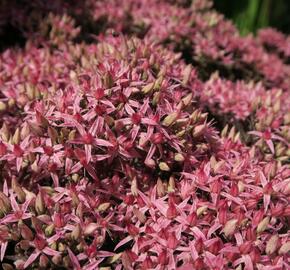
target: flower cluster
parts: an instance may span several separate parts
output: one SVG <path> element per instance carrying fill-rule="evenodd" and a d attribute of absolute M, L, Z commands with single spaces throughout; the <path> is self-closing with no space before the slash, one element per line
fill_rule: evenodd
<path fill-rule="evenodd" d="M 254 270 L 287 269 L 289 263 L 290 241 L 289 226 L 290 158 L 289 38 L 271 29 L 261 30 L 257 36 L 241 37 L 233 25 L 212 9 L 210 1 L 128 0 L 88 1 L 84 2 L 85 10 L 74 5 L 65 7 L 63 15 L 53 12 L 42 20 L 34 34 L 28 34 L 25 48 L 8 48 L 0 54 L 0 256 L 3 269 L 120 269 L 205 269 L 237 269 Z M 86 26 L 96 24 L 99 33 L 93 33 L 78 23 L 84 14 L 90 14 L 83 21 L 91 20 Z M 76 42 L 90 34 L 94 42 Z"/>

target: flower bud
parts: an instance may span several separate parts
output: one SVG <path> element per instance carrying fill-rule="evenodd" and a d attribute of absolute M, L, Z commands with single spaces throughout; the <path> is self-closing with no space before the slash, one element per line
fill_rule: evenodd
<path fill-rule="evenodd" d="M 286 254 L 290 252 L 290 241 L 289 241 L 287 242 L 286 242 L 283 244 L 282 245 L 280 248 L 278 253 L 281 255 L 282 254 Z"/>
<path fill-rule="evenodd" d="M 22 203 L 24 203 L 26 198 L 26 195 L 22 188 L 17 181 L 16 177 L 12 177 L 12 188 L 15 193 L 16 193 L 18 201 Z"/>
<path fill-rule="evenodd" d="M 6 263 L 2 263 L 2 266 L 3 270 L 14 270 L 14 267 L 10 264 Z"/>
<path fill-rule="evenodd" d="M 138 219 L 141 223 L 145 223 L 146 222 L 146 218 L 144 214 L 139 210 L 135 207 L 133 207 L 133 212 L 134 214 Z"/>
<path fill-rule="evenodd" d="M 20 248 L 25 251 L 26 251 L 31 247 L 30 242 L 29 240 L 21 240 L 19 243 Z"/>
<path fill-rule="evenodd" d="M 193 95 L 194 94 L 190 93 L 187 95 L 183 98 L 182 97 L 182 101 L 184 105 L 184 106 L 188 106 L 192 101 Z"/>
<path fill-rule="evenodd" d="M 149 159 L 145 160 L 145 165 L 150 168 L 155 169 L 156 164 L 154 160 L 152 159 Z"/>
<path fill-rule="evenodd" d="M 80 238 L 81 232 L 81 228 L 79 224 L 77 224 L 74 228 L 72 232 L 71 233 L 71 238 L 76 241 Z"/>
<path fill-rule="evenodd" d="M 39 265 L 41 268 L 45 268 L 46 269 L 49 263 L 49 259 L 48 258 L 45 254 L 41 254 L 40 258 L 39 259 Z"/>
<path fill-rule="evenodd" d="M 179 113 L 178 112 L 174 112 L 166 116 L 164 120 L 163 121 L 163 125 L 167 127 L 168 127 L 175 123 L 179 115 Z"/>
<path fill-rule="evenodd" d="M 189 82 L 192 70 L 192 65 L 190 64 L 188 65 L 187 65 L 183 72 L 183 76 L 182 83 L 183 86 L 187 86 L 188 82 Z"/>
<path fill-rule="evenodd" d="M 55 224 L 52 224 L 48 225 L 45 229 L 45 235 L 47 236 L 51 236 L 53 233 L 55 228 Z"/>
<path fill-rule="evenodd" d="M 207 211 L 208 207 L 206 206 L 202 206 L 198 208 L 196 212 L 198 217 L 205 213 Z"/>
<path fill-rule="evenodd" d="M 224 227 L 223 231 L 226 237 L 230 236 L 231 235 L 235 232 L 238 220 L 236 219 L 232 219 L 227 222 L 226 223 Z"/>
<path fill-rule="evenodd" d="M 58 137 L 58 133 L 57 133 L 56 129 L 50 126 L 48 128 L 48 136 L 50 137 L 52 144 L 56 144 L 57 142 Z"/>
<path fill-rule="evenodd" d="M 8 197 L 2 192 L 0 192 L 0 216 L 2 216 L 6 214 L 6 213 L 10 211 L 11 207 L 10 201 Z"/>
<path fill-rule="evenodd" d="M 185 159 L 183 155 L 179 153 L 177 153 L 176 155 L 175 153 L 174 160 L 178 162 L 183 162 Z"/>
<path fill-rule="evenodd" d="M 204 124 L 196 126 L 195 126 L 192 132 L 193 137 L 200 137 L 198 136 L 202 135 L 206 128 L 206 125 Z"/>
<path fill-rule="evenodd" d="M 108 259 L 108 263 L 111 264 L 112 264 L 119 260 L 122 255 L 122 253 L 117 253 L 115 254 L 111 257 Z"/>
<path fill-rule="evenodd" d="M 111 73 L 110 72 L 106 72 L 104 76 L 103 77 L 103 83 L 105 87 L 105 88 L 109 89 L 109 88 L 113 87 L 114 83 L 114 80 Z"/>
<path fill-rule="evenodd" d="M 136 177 L 134 177 L 131 184 L 131 191 L 132 195 L 136 197 L 137 195 L 138 197 L 138 190 L 137 181 Z"/>
<path fill-rule="evenodd" d="M 24 268 L 25 261 L 20 259 L 19 259 L 15 261 L 14 264 L 17 270 L 23 270 Z"/>
<path fill-rule="evenodd" d="M 170 176 L 168 186 L 168 192 L 171 193 L 175 191 L 175 180 L 174 176 Z"/>
<path fill-rule="evenodd" d="M 23 223 L 19 224 L 20 232 L 23 239 L 31 241 L 34 239 L 34 235 L 30 228 L 22 222 Z"/>
<path fill-rule="evenodd" d="M 8 128 L 6 124 L 4 123 L 6 122 L 4 122 L 0 131 L 0 133 L 1 137 L 4 142 L 8 142 L 10 138 L 10 133 Z"/>
<path fill-rule="evenodd" d="M 104 203 L 103 203 L 98 206 L 97 210 L 100 212 L 104 212 L 110 208 L 111 204 L 108 202 Z"/>
<path fill-rule="evenodd" d="M 89 223 L 84 229 L 84 235 L 90 235 L 97 230 L 99 226 L 95 223 Z"/>
<path fill-rule="evenodd" d="M 155 92 L 153 96 L 152 102 L 153 106 L 157 106 L 158 105 L 160 101 L 161 93 L 159 92 Z"/>
<path fill-rule="evenodd" d="M 61 265 L 62 261 L 62 256 L 60 255 L 54 255 L 52 258 L 52 262 L 56 265 Z"/>
<path fill-rule="evenodd" d="M 35 97 L 35 90 L 33 85 L 29 83 L 25 83 L 27 84 L 25 85 L 27 97 L 30 99 L 28 100 L 33 100 Z"/>
<path fill-rule="evenodd" d="M 170 171 L 170 167 L 167 165 L 168 164 L 164 162 L 160 162 L 159 165 L 160 170 L 163 171 Z"/>
<path fill-rule="evenodd" d="M 279 244 L 279 240 L 280 240 L 278 235 L 274 235 L 267 241 L 266 248 L 266 254 L 269 255 L 273 254 L 277 249 Z"/>
<path fill-rule="evenodd" d="M 156 91 L 160 90 L 162 83 L 164 79 L 164 73 L 167 71 L 163 70 L 164 72 L 161 71 L 158 75 L 158 77 L 154 84 L 153 90 L 154 89 Z"/>
<path fill-rule="evenodd" d="M 66 245 L 64 245 L 64 244 L 60 242 L 59 244 L 58 242 L 58 251 L 63 253 L 66 249 Z"/>
<path fill-rule="evenodd" d="M 267 229 L 270 219 L 269 217 L 266 217 L 258 224 L 257 229 L 257 233 L 260 233 Z"/>
<path fill-rule="evenodd" d="M 36 211 L 39 215 L 44 214 L 45 210 L 44 198 L 43 197 L 42 191 L 39 191 L 39 192 L 36 197 L 35 202 L 35 209 Z"/>
<path fill-rule="evenodd" d="M 163 197 L 165 194 L 165 188 L 161 179 L 159 178 L 158 178 L 156 186 L 156 189 L 158 197 Z"/>
<path fill-rule="evenodd" d="M 21 137 L 20 136 L 20 130 L 21 129 L 17 128 L 12 138 L 12 144 L 19 144 L 20 142 Z"/>
<path fill-rule="evenodd" d="M 0 112 L 2 112 L 6 110 L 7 108 L 6 104 L 4 102 L 0 101 Z"/>
<path fill-rule="evenodd" d="M 154 82 L 152 82 L 143 87 L 141 91 L 142 91 L 142 93 L 146 95 L 147 94 L 151 93 L 154 87 Z"/>
<path fill-rule="evenodd" d="M 47 119 L 37 110 L 36 111 L 36 115 L 35 113 L 36 119 L 37 124 L 41 126 L 42 127 L 47 128 L 49 125 L 49 123 Z"/>

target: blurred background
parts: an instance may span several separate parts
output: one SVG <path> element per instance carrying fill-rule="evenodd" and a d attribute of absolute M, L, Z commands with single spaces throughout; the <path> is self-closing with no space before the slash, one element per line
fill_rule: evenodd
<path fill-rule="evenodd" d="M 0 0 L 0 51 L 5 48 L 17 44 L 21 46 L 25 45 L 25 38 L 21 31 L 27 31 L 26 24 L 38 26 L 41 17 L 42 18 L 51 11 L 57 14 L 62 14 L 63 10 L 70 7 L 72 18 L 82 18 L 76 22 L 90 30 L 94 27 L 89 22 L 89 16 L 85 16 L 86 20 L 78 14 L 78 10 L 87 10 L 82 7 L 86 1 L 80 0 L 54 0 L 50 1 L 44 0 Z M 243 36 L 249 33 L 256 33 L 258 29 L 266 27 L 272 27 L 286 34 L 290 34 L 290 0 L 212 0 L 214 4 L 214 8 L 234 22 Z M 184 0 L 184 2 L 189 2 L 192 0 Z M 173 2 L 178 0 L 167 0 Z"/>
<path fill-rule="evenodd" d="M 250 32 L 256 32 L 260 28 L 267 27 L 271 26 L 287 34 L 290 34 L 290 0 L 243 0 L 239 1 L 229 0 L 214 0 L 214 7 L 219 11 L 224 14 L 227 18 L 232 19 L 239 29 L 242 35 L 244 35 Z"/>

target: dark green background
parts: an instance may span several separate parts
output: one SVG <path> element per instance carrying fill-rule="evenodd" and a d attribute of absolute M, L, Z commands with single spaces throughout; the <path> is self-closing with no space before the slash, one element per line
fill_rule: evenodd
<path fill-rule="evenodd" d="M 290 0 L 214 0 L 214 7 L 228 18 L 232 19 L 237 26 L 240 30 L 241 34 L 246 34 L 250 32 L 256 32 L 260 28 L 270 26 L 275 28 L 285 33 L 290 34 Z"/>

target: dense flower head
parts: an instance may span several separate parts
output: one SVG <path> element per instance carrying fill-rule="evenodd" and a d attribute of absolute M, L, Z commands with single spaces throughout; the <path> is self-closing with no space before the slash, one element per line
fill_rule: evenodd
<path fill-rule="evenodd" d="M 26 32 L 27 40 L 24 48 L 9 48 L 0 53 L 0 256 L 3 269 L 227 269 L 287 269 L 289 262 L 290 243 L 289 228 L 290 209 L 289 205 L 290 185 L 289 148 L 290 144 L 289 53 L 289 38 L 273 29 L 260 30 L 257 37 L 251 36 L 241 37 L 233 24 L 211 8 L 211 1 L 123 0 L 96 1 L 88 0 L 79 8 L 74 4 L 58 10 L 57 6 L 49 8 L 50 15 L 41 19 L 41 24 L 34 34 Z M 78 42 L 84 37 L 85 25 L 78 25 L 81 18 L 98 27 L 98 35 L 91 35 L 94 42 Z M 18 16 L 15 25 L 23 20 Z M 64 14 L 53 11 L 62 10 Z"/>

